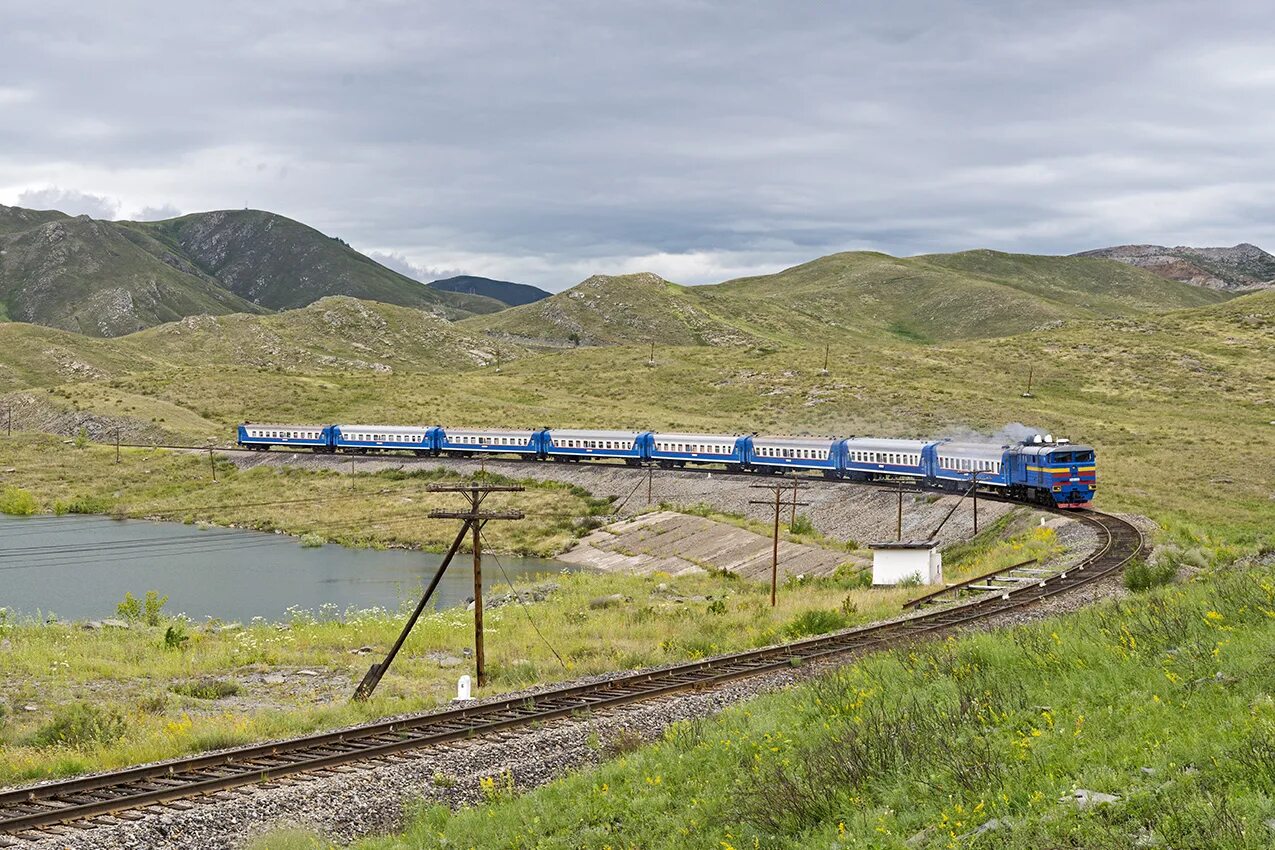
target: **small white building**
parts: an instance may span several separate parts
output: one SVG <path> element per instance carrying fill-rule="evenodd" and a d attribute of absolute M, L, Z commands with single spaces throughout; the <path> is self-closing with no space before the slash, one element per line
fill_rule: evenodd
<path fill-rule="evenodd" d="M 917 580 L 923 585 L 939 584 L 943 583 L 942 556 L 936 540 L 921 541 L 902 541 L 870 544 L 873 554 L 873 567 L 872 582 L 874 586 L 893 586 L 910 579 Z"/>

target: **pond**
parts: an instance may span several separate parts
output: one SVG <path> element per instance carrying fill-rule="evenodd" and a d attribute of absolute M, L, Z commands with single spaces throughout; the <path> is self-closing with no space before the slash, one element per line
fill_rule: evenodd
<path fill-rule="evenodd" d="M 396 609 L 406 598 L 417 599 L 443 559 L 440 554 L 399 550 L 352 549 L 332 544 L 303 548 L 296 538 L 266 533 L 94 516 L 16 518 L 0 515 L 0 608 L 28 616 L 56 614 L 59 619 L 97 619 L 115 616 L 116 606 L 128 591 L 140 598 L 150 589 L 169 597 L 165 612 L 184 613 L 196 620 L 213 617 L 228 621 L 246 621 L 258 616 L 278 621 L 292 608 L 318 612 L 324 605 L 339 611 L 377 607 Z M 507 590 L 506 574 L 510 580 L 578 569 L 558 561 L 484 553 L 483 583 L 488 592 Z M 456 555 L 430 603 L 440 608 L 464 604 L 473 596 L 471 556 Z"/>

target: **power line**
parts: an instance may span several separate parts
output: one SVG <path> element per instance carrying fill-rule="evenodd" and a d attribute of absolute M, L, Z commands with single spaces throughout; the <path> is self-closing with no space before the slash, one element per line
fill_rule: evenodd
<path fill-rule="evenodd" d="M 492 556 L 511 590 L 513 596 L 525 613 L 531 626 L 540 639 L 544 643 L 559 662 L 564 670 L 570 670 L 562 657 L 540 630 L 534 620 L 528 607 L 515 587 L 498 556 L 492 551 Z M 480 535 L 486 540 L 485 535 L 481 535 L 481 530 Z"/>

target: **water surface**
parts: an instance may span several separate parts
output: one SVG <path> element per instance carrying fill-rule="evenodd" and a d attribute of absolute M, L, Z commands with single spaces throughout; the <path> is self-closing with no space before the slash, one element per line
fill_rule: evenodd
<path fill-rule="evenodd" d="M 395 550 L 350 549 L 336 545 L 305 548 L 294 538 L 274 534 L 92 516 L 14 518 L 0 515 L 0 606 L 23 615 L 54 614 L 63 619 L 88 619 L 114 616 L 117 603 L 129 592 L 140 598 L 148 589 L 170 597 L 164 611 L 241 622 L 259 616 L 274 620 L 286 617 L 289 607 L 315 611 L 326 605 L 337 609 L 396 608 L 405 598 L 417 599 L 443 558 L 440 554 Z M 484 553 L 483 585 L 490 592 L 508 588 L 496 558 L 511 580 L 575 568 L 557 561 Z M 462 604 L 474 594 L 470 555 L 457 555 L 433 596 L 438 608 Z"/>

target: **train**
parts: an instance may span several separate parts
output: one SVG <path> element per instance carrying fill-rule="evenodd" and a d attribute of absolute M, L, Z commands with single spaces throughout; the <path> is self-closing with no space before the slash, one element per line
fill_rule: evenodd
<path fill-rule="evenodd" d="M 631 466 L 655 465 L 667 469 L 695 466 L 720 466 L 729 471 L 777 474 L 798 470 L 820 472 L 827 478 L 857 481 L 908 479 L 927 487 L 956 491 L 974 487 L 1019 500 L 1066 508 L 1089 508 L 1096 490 L 1096 461 L 1093 447 L 1038 434 L 1016 443 L 1002 444 L 935 439 L 918 440 L 859 437 L 823 438 L 576 429 L 455 429 L 432 425 L 296 425 L 245 422 L 238 427 L 237 446 L 263 452 L 273 448 L 306 449 L 320 453 L 411 452 L 420 457 L 513 455 L 536 461 L 577 462 L 590 459 L 620 460 Z"/>

